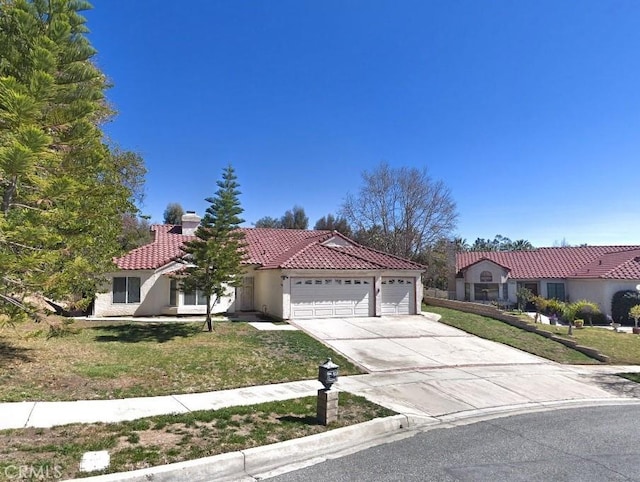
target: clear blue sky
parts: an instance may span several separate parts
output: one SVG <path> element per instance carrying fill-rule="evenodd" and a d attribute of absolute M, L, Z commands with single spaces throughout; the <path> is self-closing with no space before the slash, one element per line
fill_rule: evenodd
<path fill-rule="evenodd" d="M 247 225 L 264 216 L 278 217 L 296 204 L 305 208 L 312 226 L 319 217 L 338 210 L 346 194 L 358 190 L 361 172 L 385 161 L 394 166 L 426 167 L 433 179 L 442 180 L 451 190 L 460 214 L 457 234 L 470 241 L 499 234 L 545 247 L 565 238 L 571 244 L 640 244 L 640 3 L 636 0 L 569 1 L 559 0 L 322 0 L 189 0 L 93 0 L 94 10 L 86 12 L 91 40 L 98 51 L 97 62 L 114 84 L 108 98 L 119 114 L 105 129 L 121 147 L 141 152 L 148 170 L 144 211 L 159 223 L 169 201 L 202 213 L 224 166 L 232 163 L 238 175 Z"/>

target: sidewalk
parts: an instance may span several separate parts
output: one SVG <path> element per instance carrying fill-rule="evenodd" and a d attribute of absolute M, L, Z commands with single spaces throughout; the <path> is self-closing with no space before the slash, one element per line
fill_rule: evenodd
<path fill-rule="evenodd" d="M 257 404 L 272 401 L 284 400 L 315 395 L 322 384 L 314 380 L 310 380 L 210 392 L 124 399 L 47 402 L 20 402 L 0 403 L 0 429 L 12 429 L 30 427 L 40 427 L 44 428 L 73 423 L 108 423 L 132 420 L 152 416 L 201 410 L 214 410 L 226 407 Z"/>
<path fill-rule="evenodd" d="M 548 403 L 590 401 L 599 403 L 640 400 L 640 385 L 617 377 L 614 373 L 640 371 L 640 366 L 566 366 L 545 363 L 537 365 L 505 365 L 464 366 L 377 373 L 340 377 L 336 387 L 340 390 L 363 396 L 374 402 L 407 416 L 434 420 L 439 417 L 485 409 L 498 410 L 513 407 L 541 407 Z M 214 410 L 227 407 L 249 405 L 316 395 L 321 385 L 317 380 L 300 381 L 210 392 L 124 399 L 47 402 L 18 402 L 0 403 L 0 429 L 16 429 L 28 427 L 48 427 L 73 423 L 110 423 L 152 416 L 201 410 Z"/>

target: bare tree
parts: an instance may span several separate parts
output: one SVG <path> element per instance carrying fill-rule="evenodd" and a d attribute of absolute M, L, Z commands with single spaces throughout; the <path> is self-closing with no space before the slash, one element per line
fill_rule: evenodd
<path fill-rule="evenodd" d="M 375 248 L 403 257 L 416 258 L 427 248 L 434 245 L 441 239 L 450 237 L 456 226 L 457 216 L 456 205 L 448 188 L 440 181 L 434 181 L 427 175 L 427 171 L 408 167 L 394 168 L 383 162 L 375 170 L 362 172 L 362 185 L 357 195 L 348 194 L 340 212 L 352 226 L 356 240 Z"/>

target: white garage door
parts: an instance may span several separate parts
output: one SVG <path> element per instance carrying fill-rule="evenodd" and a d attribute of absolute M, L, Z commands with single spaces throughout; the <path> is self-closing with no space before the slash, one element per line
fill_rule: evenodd
<path fill-rule="evenodd" d="M 291 315 L 293 319 L 308 318 L 317 318 L 371 316 L 373 278 L 325 278 L 315 277 L 313 278 L 291 278 Z"/>
<path fill-rule="evenodd" d="M 407 278 L 382 277 L 382 296 L 381 303 L 382 314 L 415 314 L 414 309 L 415 304 L 413 301 L 415 294 L 414 278 Z"/>

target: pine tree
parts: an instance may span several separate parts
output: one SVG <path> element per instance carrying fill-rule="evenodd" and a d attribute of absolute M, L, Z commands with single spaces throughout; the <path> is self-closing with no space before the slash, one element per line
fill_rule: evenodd
<path fill-rule="evenodd" d="M 195 234 L 196 239 L 186 243 L 182 249 L 185 253 L 184 260 L 189 263 L 181 285 L 183 291 L 199 291 L 206 296 L 206 319 L 208 331 L 212 331 L 211 313 L 212 299 L 214 303 L 224 296 L 228 286 L 240 286 L 243 269 L 242 263 L 245 255 L 244 234 L 238 228 L 244 220 L 239 217 L 243 211 L 238 198 L 240 193 L 233 168 L 229 166 L 223 171 L 222 180 L 217 182 L 218 189 L 214 196 L 206 199 L 210 205 L 207 209 Z"/>
<path fill-rule="evenodd" d="M 96 53 L 86 37 L 87 29 L 80 11 L 90 8 L 88 2 L 81 0 L 0 0 L 0 310 L 12 312 L 15 307 L 26 308 L 22 301 L 28 294 L 39 294 L 59 300 L 71 296 L 85 298 L 78 305 L 86 305 L 94 292 L 98 274 L 111 269 L 111 258 L 118 253 L 118 238 L 123 213 L 135 213 L 134 190 L 140 186 L 144 170 L 140 156 L 111 149 L 104 142 L 101 124 L 113 114 L 105 101 L 106 77 L 90 60 Z"/>

